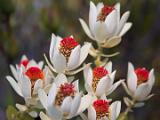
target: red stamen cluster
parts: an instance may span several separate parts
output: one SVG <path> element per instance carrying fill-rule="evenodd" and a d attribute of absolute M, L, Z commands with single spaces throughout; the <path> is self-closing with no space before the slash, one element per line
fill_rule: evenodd
<path fill-rule="evenodd" d="M 96 112 L 97 118 L 99 118 L 99 119 L 105 116 L 108 116 L 109 110 L 109 102 L 107 100 L 103 100 L 102 99 L 94 101 L 93 106 L 94 107 Z"/>
<path fill-rule="evenodd" d="M 37 67 L 30 67 L 25 73 L 30 79 L 31 81 L 35 81 L 39 79 L 44 79 L 44 74 L 42 70 Z"/>
<path fill-rule="evenodd" d="M 19 64 L 18 66 L 20 67 L 22 65 L 26 68 L 29 62 L 29 60 L 27 58 L 26 60 L 22 60 Z"/>
<path fill-rule="evenodd" d="M 60 86 L 60 90 L 64 97 L 65 96 L 72 96 L 73 95 L 75 91 L 74 86 L 72 83 L 65 83 Z"/>
<path fill-rule="evenodd" d="M 138 79 L 138 82 L 146 82 L 148 80 L 149 72 L 149 71 L 144 68 L 137 68 L 135 71 L 136 74 Z"/>
<path fill-rule="evenodd" d="M 97 67 L 93 69 L 93 74 L 94 78 L 99 79 L 100 79 L 108 74 L 108 71 L 103 67 Z"/>

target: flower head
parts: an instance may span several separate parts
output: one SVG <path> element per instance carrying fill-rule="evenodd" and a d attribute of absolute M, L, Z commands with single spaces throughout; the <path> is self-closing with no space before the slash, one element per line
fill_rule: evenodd
<path fill-rule="evenodd" d="M 138 84 L 145 82 L 148 80 L 149 72 L 150 71 L 146 70 L 146 68 L 137 68 L 135 71 L 135 72 L 137 76 Z"/>
<path fill-rule="evenodd" d="M 85 32 L 91 39 L 96 41 L 97 43 L 103 47 L 108 48 L 114 47 L 114 46 L 118 45 L 121 41 L 121 37 L 131 28 L 132 24 L 133 23 L 127 22 L 130 12 L 128 11 L 123 14 L 121 18 L 120 17 L 120 3 L 115 4 L 117 5 L 111 6 L 105 5 L 102 3 L 98 3 L 96 7 L 92 0 L 90 3 L 89 20 L 89 28 L 86 23 L 83 19 L 79 19 L 82 26 Z"/>

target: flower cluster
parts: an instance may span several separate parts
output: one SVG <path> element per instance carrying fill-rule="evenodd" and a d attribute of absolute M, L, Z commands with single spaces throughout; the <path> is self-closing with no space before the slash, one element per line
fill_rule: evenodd
<path fill-rule="evenodd" d="M 133 107 L 139 107 L 144 105 L 144 101 L 149 99 L 154 94 L 150 94 L 155 81 L 154 71 L 152 68 L 149 72 L 145 67 L 135 69 L 131 62 L 128 63 L 128 73 L 126 79 L 118 80 L 115 83 L 116 70 L 112 70 L 112 61 L 107 61 L 109 57 L 113 57 L 115 55 L 105 55 L 102 49 L 114 47 L 120 43 L 123 35 L 131 28 L 132 24 L 131 22 L 127 22 L 130 12 L 128 11 L 123 14 L 121 18 L 120 13 L 120 2 L 112 6 L 105 5 L 102 3 L 98 3 L 97 6 L 92 2 L 90 2 L 89 21 L 89 28 L 83 19 L 79 19 L 83 29 L 88 36 L 97 43 L 97 48 L 93 47 L 92 43 L 86 42 L 81 46 L 72 35 L 63 38 L 52 33 L 48 59 L 45 54 L 45 58 L 47 65 L 44 66 L 43 61 L 37 62 L 35 60 L 29 59 L 24 55 L 23 55 L 20 63 L 14 66 L 10 65 L 13 76 L 7 76 L 6 78 L 18 95 L 24 98 L 25 104 L 26 105 L 16 104 L 17 109 L 22 112 L 27 112 L 30 116 L 35 117 L 39 116 L 43 120 L 55 120 L 70 119 L 79 115 L 83 120 L 115 120 L 118 118 L 121 111 L 121 100 L 115 101 L 111 99 L 107 98 L 111 93 L 115 91 L 118 86 L 122 84 L 127 93 L 131 97 L 124 97 L 124 101 L 127 107 L 125 114 L 132 110 Z M 79 88 L 79 82 L 81 82 L 83 77 L 75 80 L 76 76 L 79 72 L 83 72 L 84 78 L 84 86 L 85 90 Z M 96 60 L 87 64 L 84 63 L 89 54 Z"/>

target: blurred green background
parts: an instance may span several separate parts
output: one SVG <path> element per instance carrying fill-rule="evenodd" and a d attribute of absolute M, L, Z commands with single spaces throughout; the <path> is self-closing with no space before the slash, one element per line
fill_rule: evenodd
<path fill-rule="evenodd" d="M 15 105 L 16 102 L 23 103 L 24 101 L 14 92 L 5 78 L 6 75 L 11 74 L 9 68 L 9 64 L 13 64 L 18 63 L 20 59 L 22 54 L 26 54 L 29 58 L 33 58 L 37 60 L 43 60 L 43 53 L 48 53 L 50 42 L 51 32 L 63 36 L 72 35 L 81 43 L 84 41 L 91 41 L 85 34 L 78 20 L 79 17 L 83 18 L 88 22 L 89 0 L 0 0 L 0 120 L 6 120 L 5 113 L 6 107 L 9 105 Z M 132 61 L 135 66 L 146 67 L 149 69 L 155 68 L 156 76 L 156 83 L 153 89 L 155 96 L 151 100 L 147 101 L 145 106 L 138 109 L 134 109 L 134 113 L 129 114 L 130 120 L 160 120 L 160 0 L 94 0 L 95 4 L 96 3 L 101 1 L 107 4 L 112 5 L 117 2 L 121 2 L 121 14 L 128 10 L 132 11 L 129 21 L 133 22 L 133 26 L 129 32 L 123 37 L 123 40 L 120 45 L 112 49 L 106 50 L 106 53 L 110 53 L 120 51 L 121 54 L 111 59 L 113 61 L 114 69 L 117 69 L 116 81 L 121 78 L 125 78 L 127 71 L 127 65 L 128 61 Z M 121 86 L 110 96 L 116 99 L 122 99 L 121 95 L 126 95 Z M 123 110 L 125 108 L 125 104 L 122 109 Z"/>

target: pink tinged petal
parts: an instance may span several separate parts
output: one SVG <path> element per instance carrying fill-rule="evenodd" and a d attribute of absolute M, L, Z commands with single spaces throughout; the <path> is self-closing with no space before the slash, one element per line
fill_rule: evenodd
<path fill-rule="evenodd" d="M 97 9 L 93 2 L 91 1 L 90 0 L 90 4 L 89 17 L 89 26 L 92 33 L 93 35 L 94 33 L 93 31 L 94 27 L 94 23 L 95 25 L 97 18 L 97 13 L 98 15 L 97 10 Z"/>
<path fill-rule="evenodd" d="M 120 3 L 116 3 L 116 5 L 114 7 L 117 11 L 118 12 L 117 16 L 118 18 L 118 22 L 120 19 Z"/>
<path fill-rule="evenodd" d="M 112 73 L 112 62 L 110 61 L 105 65 L 105 69 L 110 73 L 108 74 Z"/>
<path fill-rule="evenodd" d="M 79 45 L 73 49 L 69 58 L 68 64 L 67 65 L 67 69 L 70 70 L 75 69 L 79 63 L 80 57 L 80 45 Z"/>
<path fill-rule="evenodd" d="M 106 91 L 107 87 L 107 85 L 108 81 L 107 83 L 108 79 L 109 81 L 108 76 L 101 78 L 99 82 L 98 83 L 96 90 L 96 96 L 100 96 L 99 97 L 103 95 Z"/>
<path fill-rule="evenodd" d="M 117 30 L 117 34 L 119 34 L 127 21 L 129 17 L 130 13 L 128 10 L 127 12 L 125 12 L 122 16 Z"/>
<path fill-rule="evenodd" d="M 50 59 L 53 58 L 55 45 L 56 45 L 56 36 L 52 33 L 51 41 L 50 46 L 49 52 L 50 58 Z"/>
<path fill-rule="evenodd" d="M 24 97 L 25 98 L 31 98 L 31 82 L 29 78 L 25 76 L 23 76 L 22 83 L 22 93 Z"/>
<path fill-rule="evenodd" d="M 63 55 L 58 52 L 59 53 L 55 53 L 54 56 L 53 63 L 54 67 L 58 73 L 60 73 L 64 72 L 64 71 L 66 68 L 66 59 Z"/>
<path fill-rule="evenodd" d="M 77 65 L 81 65 L 87 57 L 90 49 L 91 48 L 91 44 L 89 43 L 85 43 L 82 47 L 80 53 L 80 57 L 79 64 Z"/>
<path fill-rule="evenodd" d="M 72 101 L 72 97 L 70 96 L 66 97 L 63 101 L 61 107 L 61 109 L 65 115 L 65 113 L 68 114 L 69 114 L 71 110 Z"/>
<path fill-rule="evenodd" d="M 107 30 L 108 36 L 109 37 L 113 37 L 111 36 L 115 35 L 116 30 L 118 26 L 118 16 L 117 18 L 118 13 L 116 9 L 114 10 L 106 17 L 105 22 Z"/>
<path fill-rule="evenodd" d="M 52 105 L 51 106 L 54 104 L 56 95 L 57 93 L 57 87 L 55 83 L 53 83 L 51 88 L 48 94 L 48 105 Z"/>
<path fill-rule="evenodd" d="M 41 103 L 46 110 L 47 110 L 48 103 L 47 102 L 47 95 L 43 89 L 39 89 L 38 92 L 38 96 Z"/>
<path fill-rule="evenodd" d="M 47 115 L 42 112 L 41 111 L 39 115 L 41 119 L 42 120 L 51 120 Z"/>
<path fill-rule="evenodd" d="M 79 92 L 79 80 L 77 80 L 72 83 L 75 87 L 76 92 Z"/>
<path fill-rule="evenodd" d="M 112 37 L 109 39 L 103 44 L 102 43 L 102 47 L 109 48 L 111 48 L 117 46 L 119 43 L 120 45 L 121 39 L 122 41 L 121 37 L 117 36 L 113 36 L 115 37 Z"/>
<path fill-rule="evenodd" d="M 105 23 L 106 22 L 102 22 L 98 21 L 95 23 L 94 29 L 94 33 L 96 41 L 100 43 L 103 43 L 105 40 L 109 35 L 110 34 L 108 29 Z"/>
<path fill-rule="evenodd" d="M 128 22 L 124 25 L 124 26 L 120 33 L 119 32 L 119 36 L 121 36 L 121 37 L 132 27 L 132 23 Z"/>
<path fill-rule="evenodd" d="M 10 65 L 10 68 L 13 75 L 16 80 L 18 80 L 18 78 L 17 71 L 13 65 Z"/>
<path fill-rule="evenodd" d="M 88 120 L 96 120 L 96 112 L 93 106 L 90 106 L 88 109 Z"/>
<path fill-rule="evenodd" d="M 84 95 L 81 99 L 80 105 L 78 110 L 77 114 L 79 114 L 85 111 L 92 103 L 93 99 L 91 95 L 87 94 L 88 95 Z"/>
<path fill-rule="evenodd" d="M 97 14 L 99 14 L 101 10 L 104 6 L 103 2 L 99 2 L 97 5 Z"/>
<path fill-rule="evenodd" d="M 79 20 L 84 31 L 90 39 L 95 40 L 95 39 L 88 27 L 86 23 L 83 19 L 80 18 Z"/>
<path fill-rule="evenodd" d="M 45 62 L 41 61 L 38 63 L 38 66 L 41 70 L 43 67 L 44 63 Z"/>
<path fill-rule="evenodd" d="M 120 113 L 121 107 L 121 102 L 119 101 L 115 101 L 117 102 L 112 103 L 110 107 L 111 109 L 111 120 L 116 120 Z"/>
<path fill-rule="evenodd" d="M 121 80 L 112 85 L 108 91 L 106 93 L 107 97 L 109 95 L 121 84 L 124 80 Z"/>
<path fill-rule="evenodd" d="M 37 94 L 38 90 L 39 89 L 43 87 L 43 81 L 40 79 L 36 81 L 34 86 L 33 93 L 33 94 Z"/>
<path fill-rule="evenodd" d="M 19 96 L 23 97 L 21 90 L 18 84 L 12 77 L 8 76 L 5 78 L 8 80 L 12 87 L 16 92 Z"/>
<path fill-rule="evenodd" d="M 134 68 L 132 64 L 133 63 L 128 63 L 128 71 L 127 80 L 127 84 L 129 89 L 133 94 L 136 90 L 137 86 L 137 76 L 135 72 L 134 73 Z"/>
<path fill-rule="evenodd" d="M 147 81 L 150 86 L 152 87 L 154 85 L 155 81 L 154 69 L 152 69 L 149 73 L 148 81 Z"/>
<path fill-rule="evenodd" d="M 134 96 L 136 100 L 141 101 L 145 100 L 148 95 L 150 94 L 151 90 L 152 87 L 147 83 L 143 83 L 138 86 Z"/>
<path fill-rule="evenodd" d="M 81 100 L 81 95 L 79 94 L 77 94 L 74 98 L 70 107 L 71 108 L 70 115 L 68 116 L 72 117 L 76 116 L 76 112 L 77 113 L 80 106 Z"/>
<path fill-rule="evenodd" d="M 64 74 L 60 73 L 61 74 L 58 74 L 54 81 L 54 82 L 58 88 L 61 84 L 63 84 L 68 82 L 67 79 L 67 78 Z"/>

